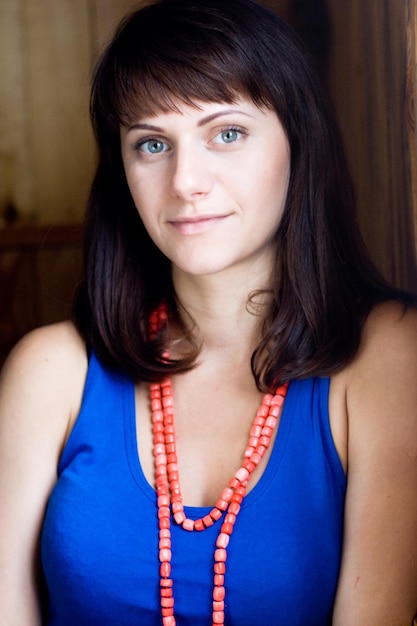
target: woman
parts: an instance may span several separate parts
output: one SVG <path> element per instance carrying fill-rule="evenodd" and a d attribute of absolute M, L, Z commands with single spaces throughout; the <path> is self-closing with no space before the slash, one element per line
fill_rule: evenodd
<path fill-rule="evenodd" d="M 278 18 L 252 0 L 160 0 L 126 18 L 97 66 L 92 93 L 92 118 L 99 149 L 99 163 L 90 198 L 86 229 L 85 274 L 75 302 L 75 321 L 39 329 L 22 340 L 10 357 L 2 375 L 0 453 L 1 498 L 0 603 L 4 626 L 136 625 L 277 624 L 281 625 L 406 626 L 417 610 L 417 319 L 411 297 L 389 288 L 374 270 L 361 247 L 353 216 L 353 195 L 337 133 L 315 74 L 291 31 Z"/>

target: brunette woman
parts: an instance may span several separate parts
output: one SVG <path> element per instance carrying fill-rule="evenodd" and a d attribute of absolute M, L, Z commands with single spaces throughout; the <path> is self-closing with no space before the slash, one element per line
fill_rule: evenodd
<path fill-rule="evenodd" d="M 36 330 L 16 346 L 4 370 L 0 390 L 0 613 L 3 626 L 207 626 L 211 624 L 303 626 L 409 626 L 417 609 L 417 321 L 412 297 L 390 288 L 372 266 L 363 249 L 355 223 L 353 195 L 339 136 L 314 70 L 293 33 L 279 18 L 252 0 L 159 0 L 126 18 L 97 65 L 90 108 L 100 156 L 87 214 L 84 277 L 76 298 L 74 321 Z"/>

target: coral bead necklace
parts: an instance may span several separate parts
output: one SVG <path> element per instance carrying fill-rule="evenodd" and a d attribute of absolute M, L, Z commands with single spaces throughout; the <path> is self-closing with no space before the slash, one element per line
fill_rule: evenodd
<path fill-rule="evenodd" d="M 227 549 L 241 505 L 246 492 L 249 478 L 270 445 L 272 435 L 278 423 L 289 384 L 285 384 L 277 388 L 274 395 L 268 393 L 264 396 L 255 416 L 250 432 L 241 467 L 237 470 L 226 486 L 209 514 L 197 520 L 187 518 L 184 511 L 177 458 L 174 416 L 174 406 L 171 381 L 167 378 L 160 383 L 150 384 L 150 397 L 152 416 L 153 446 L 159 527 L 160 599 L 163 626 L 175 626 L 173 579 L 171 575 L 171 518 L 186 531 L 203 531 L 222 519 L 214 553 L 212 626 L 224 625 L 225 591 L 225 582 Z M 150 336 L 154 337 L 167 320 L 166 309 L 162 306 L 150 316 Z"/>

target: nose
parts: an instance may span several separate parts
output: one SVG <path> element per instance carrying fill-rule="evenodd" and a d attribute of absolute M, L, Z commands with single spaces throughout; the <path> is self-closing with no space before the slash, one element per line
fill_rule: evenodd
<path fill-rule="evenodd" d="M 174 196 L 186 200 L 190 200 L 207 195 L 211 191 L 214 181 L 214 177 L 210 163 L 210 158 L 203 147 L 187 145 L 177 147 L 173 160 L 172 189 Z"/>

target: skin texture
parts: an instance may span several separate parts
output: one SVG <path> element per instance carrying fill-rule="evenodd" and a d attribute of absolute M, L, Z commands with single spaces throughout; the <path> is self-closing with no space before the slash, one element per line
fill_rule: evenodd
<path fill-rule="evenodd" d="M 179 464 L 184 502 L 189 505 L 211 505 L 239 463 L 254 412 L 261 398 L 250 373 L 249 358 L 259 336 L 258 319 L 245 307 L 249 292 L 268 285 L 272 237 L 280 218 L 289 174 L 288 146 L 276 115 L 241 101 L 235 105 L 245 111 L 228 113 L 199 126 L 201 119 L 225 109 L 223 105 L 201 105 L 200 109 L 184 107 L 182 114 L 159 115 L 137 123 L 158 126 L 158 131 L 141 128 L 122 129 L 122 150 L 129 184 L 137 207 L 152 237 L 172 261 L 175 287 L 181 302 L 196 322 L 202 347 L 197 368 L 173 379 Z M 335 626 L 410 626 L 417 607 L 417 314 L 391 302 L 374 308 L 365 324 L 360 349 L 350 365 L 331 378 L 329 405 L 333 436 L 348 477 L 343 558 L 333 620 Z M 36 330 L 14 348 L 0 379 L 0 587 L 1 624 L 5 626 L 39 626 L 41 622 L 37 580 L 39 532 L 47 499 L 55 480 L 59 456 L 79 411 L 87 368 L 85 346 L 70 322 Z M 153 459 L 147 385 L 136 385 L 137 426 L 141 463 L 148 481 L 153 484 Z M 163 153 L 137 156 L 137 144 L 147 137 L 146 150 L 162 141 Z M 251 478 L 250 489 L 258 481 L 267 461 L 266 457 Z M 245 128 L 246 135 L 233 134 L 237 125 Z M 227 216 L 210 224 L 207 216 Z"/>

